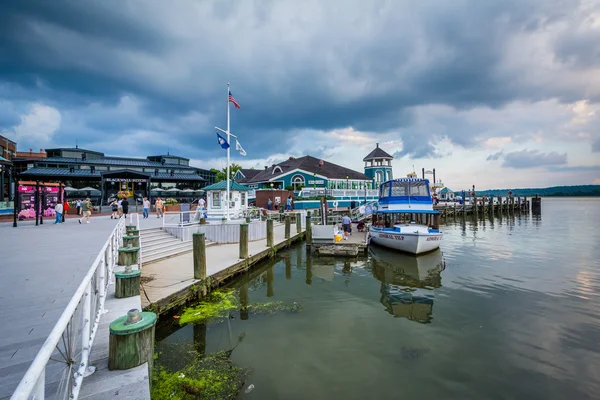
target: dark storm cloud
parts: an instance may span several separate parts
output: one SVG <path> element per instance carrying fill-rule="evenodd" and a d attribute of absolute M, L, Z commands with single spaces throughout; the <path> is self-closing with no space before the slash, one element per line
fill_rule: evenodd
<path fill-rule="evenodd" d="M 3 3 L 0 7 L 0 80 L 19 88 L 5 93 L 4 99 L 45 102 L 61 111 L 84 116 L 81 123 L 69 126 L 65 118 L 59 136 L 67 142 L 101 132 L 107 140 L 116 139 L 128 129 L 157 131 L 199 156 L 213 152 L 214 125 L 224 127 L 225 84 L 229 79 L 242 110 L 232 110 L 232 130 L 244 137 L 244 148 L 256 158 L 288 149 L 291 129 L 325 130 L 348 127 L 371 132 L 398 132 L 404 146 L 398 157 L 441 157 L 434 145 L 441 137 L 463 147 L 472 147 L 485 131 L 476 126 L 460 126 L 451 117 L 441 121 L 445 128 L 434 131 L 414 129 L 415 107 L 430 104 L 446 104 L 461 110 L 477 106 L 499 107 L 513 100 L 535 100 L 552 96 L 572 98 L 572 92 L 512 79 L 519 71 L 502 70 L 507 42 L 512 33 L 543 30 L 551 23 L 567 18 L 576 4 L 559 0 L 516 0 L 485 2 L 474 0 L 464 3 L 445 2 L 432 7 L 411 2 L 371 3 L 342 3 L 344 8 L 328 2 L 237 2 L 233 1 L 157 3 L 115 2 L 32 1 Z M 595 47 L 592 41 L 581 39 L 571 48 L 566 37 L 557 47 L 571 52 L 563 57 L 566 61 Z M 118 113 L 116 105 L 128 94 L 140 100 L 135 113 Z M 201 113 L 201 119 L 189 121 L 190 113 Z M 14 122 L 14 114 L 2 119 Z"/>
<path fill-rule="evenodd" d="M 561 154 L 556 152 L 544 153 L 534 150 L 524 150 L 520 151 L 508 153 L 504 156 L 503 166 L 506 167 L 521 169 L 526 168 L 533 168 L 542 166 L 561 165 L 567 164 L 567 153 Z"/>

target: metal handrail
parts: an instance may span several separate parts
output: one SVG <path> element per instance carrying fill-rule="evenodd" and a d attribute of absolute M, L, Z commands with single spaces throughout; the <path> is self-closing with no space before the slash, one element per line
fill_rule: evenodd
<path fill-rule="evenodd" d="M 59 392 L 62 387 L 65 391 L 64 398 L 77 399 L 87 367 L 92 346 L 104 308 L 107 290 L 118 255 L 118 249 L 121 244 L 126 219 L 120 219 L 79 286 L 13 394 L 11 400 L 33 399 L 45 399 L 46 367 L 57 349 L 63 358 L 66 366 L 59 387 Z M 81 311 L 81 315 L 75 315 L 77 311 Z M 81 350 L 79 354 L 74 353 Z"/>
<path fill-rule="evenodd" d="M 133 218 L 135 215 L 136 219 L 136 225 L 138 232 L 140 228 L 139 214 L 137 213 L 131 213 L 129 214 L 130 224 L 133 225 Z"/>

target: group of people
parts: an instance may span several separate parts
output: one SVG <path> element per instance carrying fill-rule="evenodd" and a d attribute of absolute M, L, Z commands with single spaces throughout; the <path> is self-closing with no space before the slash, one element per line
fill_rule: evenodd
<path fill-rule="evenodd" d="M 291 211 L 293 210 L 292 201 L 292 197 L 290 194 L 286 200 L 285 211 Z M 281 204 L 280 205 L 281 201 L 278 197 L 275 199 L 275 203 L 274 210 L 278 210 Z M 267 210 L 272 210 L 273 208 L 273 201 L 269 198 L 267 205 Z"/>
<path fill-rule="evenodd" d="M 115 200 L 110 204 L 112 213 L 111 215 L 111 219 L 117 219 L 124 215 L 126 218 L 127 216 L 129 207 L 129 203 L 127 199 L 119 199 Z M 144 197 L 142 203 L 142 212 L 143 218 L 149 218 L 151 204 L 150 200 L 146 197 Z M 157 218 L 162 218 L 164 211 L 164 203 L 160 197 L 158 197 L 155 202 L 155 207 Z"/>
<path fill-rule="evenodd" d="M 127 198 L 123 199 L 116 199 L 112 202 L 110 204 L 112 213 L 111 214 L 111 219 L 117 219 L 124 215 L 126 217 L 127 217 L 129 205 Z"/>

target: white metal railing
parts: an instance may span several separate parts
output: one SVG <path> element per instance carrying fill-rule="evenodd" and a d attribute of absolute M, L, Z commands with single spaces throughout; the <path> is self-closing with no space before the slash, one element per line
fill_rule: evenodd
<path fill-rule="evenodd" d="M 123 217 L 117 224 L 68 304 L 13 394 L 10 400 L 35 399 L 45 399 L 46 384 L 57 383 L 57 392 L 47 394 L 57 399 L 77 399 L 84 378 L 88 373 L 88 362 L 91 349 L 103 311 L 108 287 L 114 267 L 117 263 L 118 255 L 118 249 L 121 245 L 125 222 Z"/>
<path fill-rule="evenodd" d="M 180 227 L 194 224 L 198 224 L 202 216 L 206 217 L 206 210 L 197 209 L 193 211 L 169 212 L 164 212 L 162 222 L 163 228 L 170 227 Z"/>
<path fill-rule="evenodd" d="M 129 219 L 130 225 L 134 225 L 134 215 L 135 217 L 135 227 L 136 225 L 138 232 L 140 228 L 139 214 L 137 213 L 130 213 L 129 215 Z"/>

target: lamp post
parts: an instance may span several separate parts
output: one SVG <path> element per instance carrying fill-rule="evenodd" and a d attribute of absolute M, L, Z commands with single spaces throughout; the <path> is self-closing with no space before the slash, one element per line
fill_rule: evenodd
<path fill-rule="evenodd" d="M 347 182 L 346 187 L 347 191 L 349 188 L 349 184 L 348 179 L 349 181 L 349 176 L 346 176 L 346 182 L 347 180 L 346 184 Z"/>
<path fill-rule="evenodd" d="M 316 173 L 314 173 L 313 176 L 313 189 L 316 190 Z"/>

